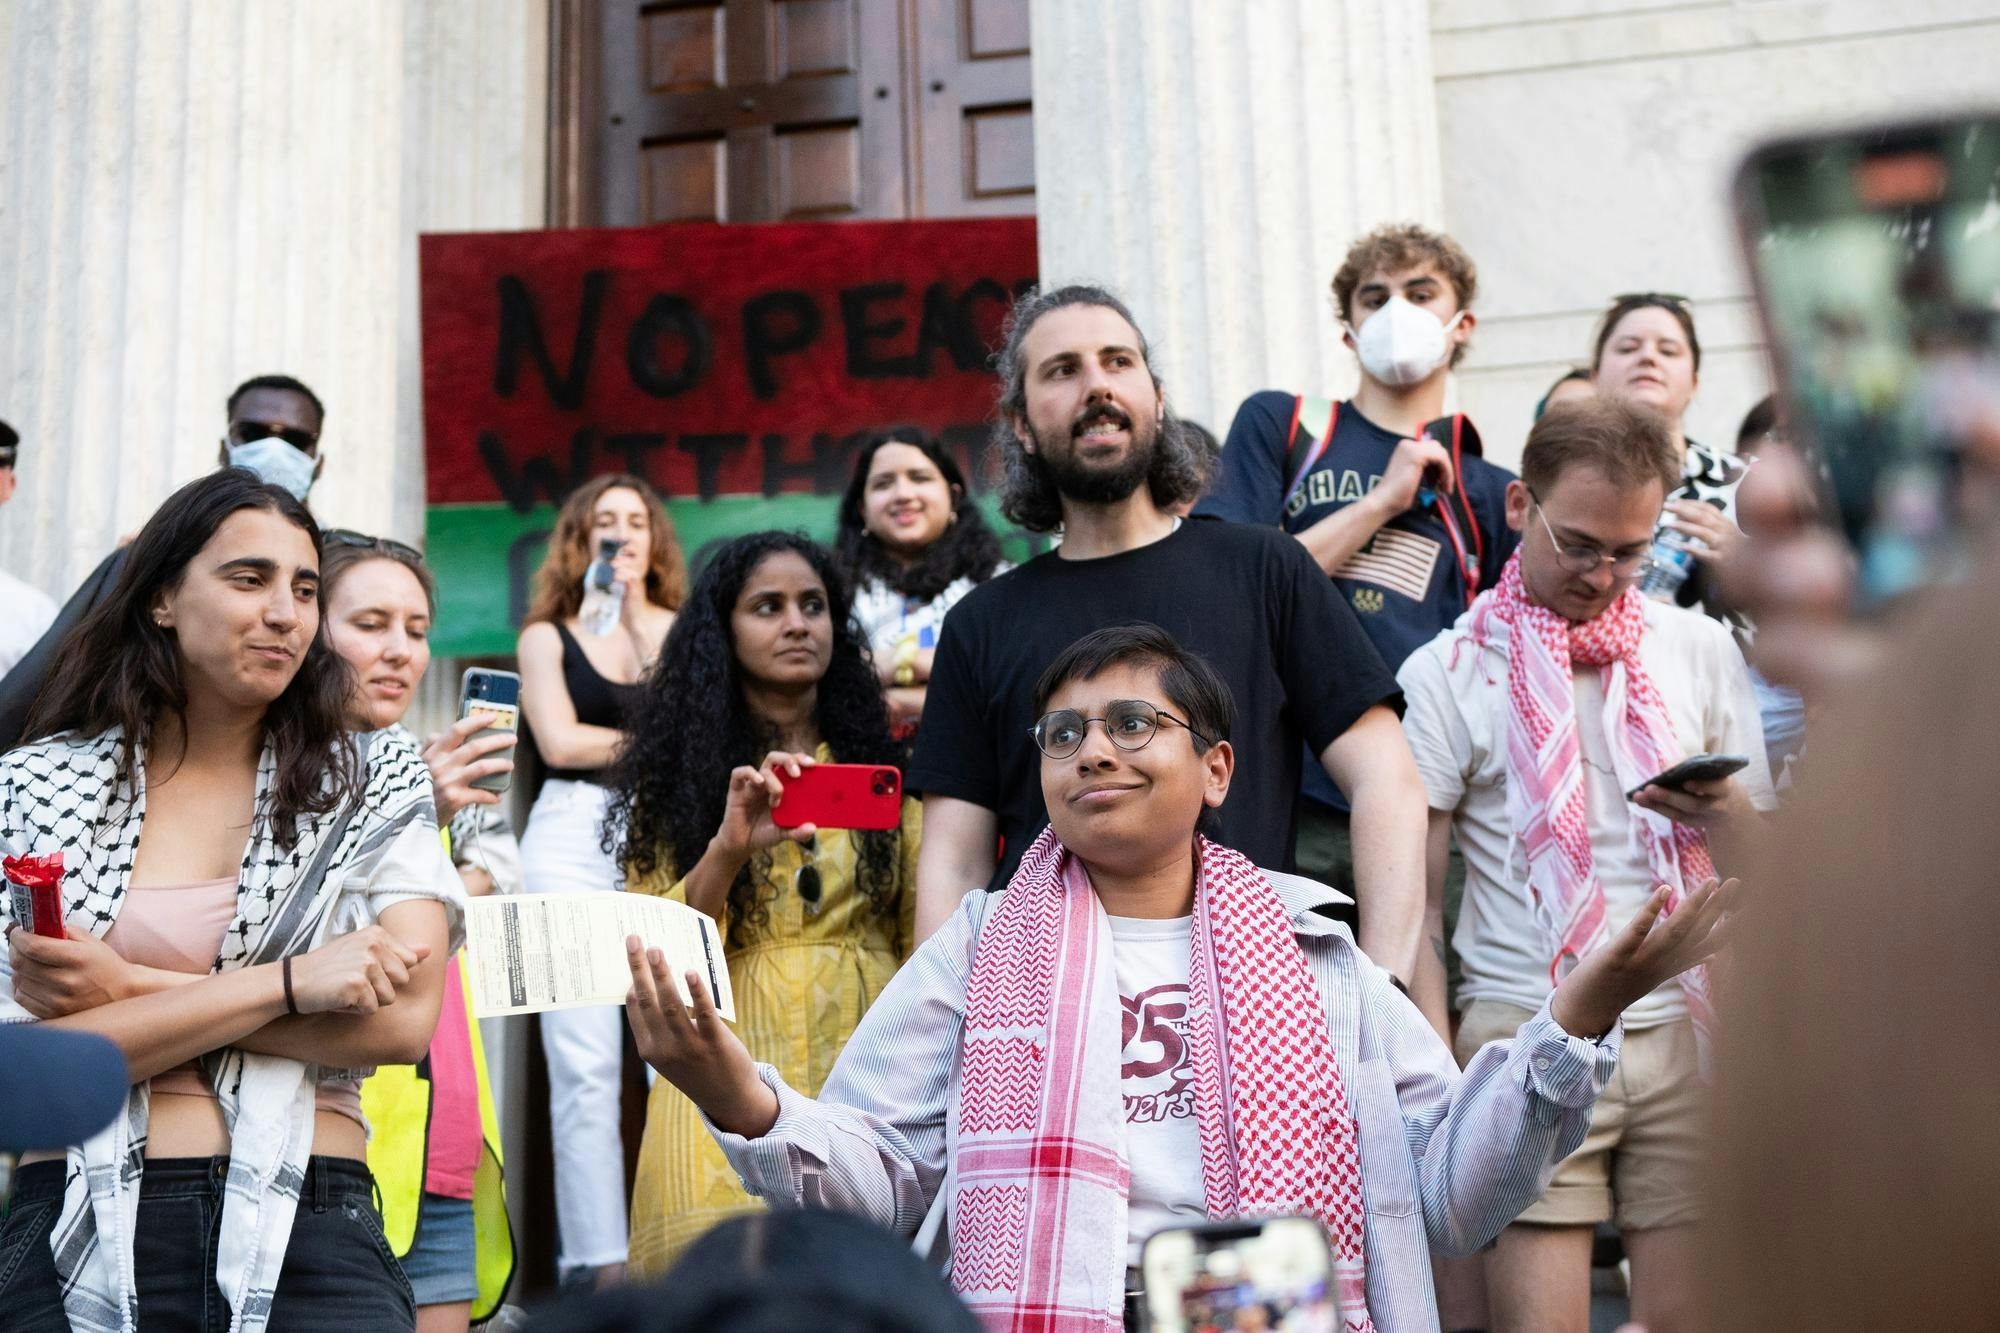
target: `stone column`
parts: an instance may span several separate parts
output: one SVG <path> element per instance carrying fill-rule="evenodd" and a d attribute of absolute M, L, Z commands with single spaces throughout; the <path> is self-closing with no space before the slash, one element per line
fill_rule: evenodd
<path fill-rule="evenodd" d="M 1092 5 L 1036 0 L 1033 9 L 1035 140 L 1041 271 L 1045 283 L 1094 279 L 1123 294 L 1153 342 L 1168 391 L 1180 411 L 1223 435 L 1240 400 L 1262 387 L 1345 393 L 1354 381 L 1352 356 L 1342 347 L 1330 297 L 1330 280 L 1351 240 L 1380 221 L 1411 219 L 1435 224 L 1440 215 L 1439 159 L 1427 5 L 1409 0 L 1261 0 L 1252 4 L 1217 4 L 1196 0 L 1108 0 Z"/>
<path fill-rule="evenodd" d="M 0 566 L 60 597 L 174 488 L 214 465 L 229 388 L 258 372 L 294 373 L 327 401 L 326 472 L 312 499 L 321 521 L 417 538 L 423 507 L 416 368 L 415 235 L 421 229 L 538 226 L 542 216 L 545 5 L 413 0 L 23 0 L 0 6 L 0 415 L 23 433 L 20 495 L 0 513 Z"/>

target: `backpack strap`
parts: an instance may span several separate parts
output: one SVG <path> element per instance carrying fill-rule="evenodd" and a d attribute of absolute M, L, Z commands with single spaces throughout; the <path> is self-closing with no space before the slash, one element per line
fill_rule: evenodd
<path fill-rule="evenodd" d="M 1431 423 L 1425 429 L 1451 452 L 1454 479 L 1462 479 L 1464 456 L 1483 458 L 1483 445 L 1477 428 L 1463 412 Z M 1461 483 L 1454 487 L 1459 505 L 1466 518 L 1473 540 L 1479 568 L 1483 569 L 1485 551 L 1483 533 L 1470 501 L 1468 489 Z"/>
<path fill-rule="evenodd" d="M 1300 395 L 1295 397 L 1293 412 L 1286 439 L 1284 468 L 1281 476 L 1291 479 L 1281 500 L 1277 521 L 1282 522 L 1291 500 L 1328 446 L 1337 420 L 1339 404 L 1330 399 Z"/>
<path fill-rule="evenodd" d="M 1458 553 L 1469 606 L 1479 589 L 1485 554 L 1483 533 L 1463 481 L 1463 460 L 1465 456 L 1483 457 L 1483 445 L 1476 428 L 1464 413 L 1428 422 L 1423 432 L 1450 452 L 1454 480 L 1453 495 L 1465 519 L 1472 543 L 1472 560 L 1468 565 L 1463 550 Z M 1446 507 L 1450 501 L 1440 496 L 1440 513 L 1449 519 Z"/>

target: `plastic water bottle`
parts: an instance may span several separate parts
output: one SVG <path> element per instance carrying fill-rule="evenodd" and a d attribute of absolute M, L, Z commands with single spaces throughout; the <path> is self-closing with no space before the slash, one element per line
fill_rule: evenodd
<path fill-rule="evenodd" d="M 1650 551 L 1651 565 L 1639 584 L 1642 595 L 1672 604 L 1692 571 L 1694 539 L 1673 527 L 1662 527 L 1657 533 Z"/>
<path fill-rule="evenodd" d="M 612 563 L 624 546 L 617 538 L 601 538 L 598 543 L 597 556 L 587 569 L 584 579 L 584 595 L 578 618 L 588 631 L 599 637 L 610 634 L 619 625 L 625 593 L 625 585 L 617 579 Z"/>

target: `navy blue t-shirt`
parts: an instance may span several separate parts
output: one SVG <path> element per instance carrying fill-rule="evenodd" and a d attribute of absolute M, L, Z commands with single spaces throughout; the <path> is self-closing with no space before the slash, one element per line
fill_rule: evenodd
<path fill-rule="evenodd" d="M 1349 401 L 1339 404 L 1331 440 L 1287 506 L 1287 438 L 1297 398 L 1275 390 L 1253 394 L 1240 406 L 1225 440 L 1218 481 L 1194 512 L 1235 522 L 1277 526 L 1295 535 L 1365 495 L 1378 483 L 1402 437 L 1367 420 Z M 1466 589 L 1457 554 L 1435 505 L 1415 506 L 1387 522 L 1332 579 L 1392 672 L 1412 653 L 1452 625 L 1467 608 Z M 1472 506 L 1485 551 L 1480 556 L 1455 497 L 1435 502 L 1452 504 L 1468 560 L 1477 564 L 1480 590 L 1494 586 L 1520 538 L 1505 522 L 1505 490 L 1515 474 L 1475 456 L 1463 457 L 1460 482 Z M 1306 796 L 1343 810 L 1346 802 L 1317 763 L 1305 765 L 1301 781 Z"/>

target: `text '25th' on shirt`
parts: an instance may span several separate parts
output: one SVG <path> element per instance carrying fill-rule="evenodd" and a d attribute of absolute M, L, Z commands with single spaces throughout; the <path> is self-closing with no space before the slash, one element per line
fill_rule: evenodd
<path fill-rule="evenodd" d="M 1121 1088 L 1131 1179 L 1128 1201 L 1128 1263 L 1137 1267 L 1145 1238 L 1162 1229 L 1206 1222 L 1206 1201 L 1200 1169 L 1201 1145 L 1190 1034 L 1189 1003 L 1193 918 L 1144 919 L 1108 916 L 1121 1014 Z"/>
<path fill-rule="evenodd" d="M 1096 629 L 1134 622 L 1152 622 L 1214 666 L 1231 690 L 1237 712 L 1234 780 L 1216 819 L 1215 840 L 1265 865 L 1289 865 L 1302 746 L 1318 754 L 1376 703 L 1400 704 L 1394 678 L 1347 606 L 1298 542 L 1270 528 L 1190 519 L 1159 542 L 1092 560 L 1065 560 L 1052 551 L 973 589 L 948 615 L 932 670 L 915 756 L 906 778 L 908 790 L 964 800 L 996 812 L 1005 846 L 992 888 L 1004 887 L 1022 853 L 1047 822 L 1040 781 L 1040 755 L 1031 738 L 1034 684 L 1067 646 Z"/>

